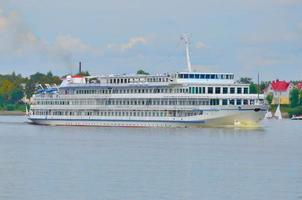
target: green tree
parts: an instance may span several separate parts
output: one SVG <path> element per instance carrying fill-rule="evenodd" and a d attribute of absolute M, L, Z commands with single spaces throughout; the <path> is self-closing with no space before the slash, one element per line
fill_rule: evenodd
<path fill-rule="evenodd" d="M 295 107 L 298 106 L 299 102 L 299 90 L 296 88 L 295 88 L 291 90 L 290 95 L 290 104 L 293 109 Z"/>
<path fill-rule="evenodd" d="M 246 77 L 241 77 L 239 81 L 241 83 L 245 84 L 249 84 L 253 83 L 252 80 L 252 78 Z"/>
<path fill-rule="evenodd" d="M 34 93 L 36 88 L 34 87 L 36 86 L 35 82 L 31 79 L 26 83 L 25 89 L 25 93 L 27 98 L 30 98 Z"/>
<path fill-rule="evenodd" d="M 13 91 L 10 97 L 10 102 L 13 104 L 19 103 L 24 96 L 24 95 L 23 91 L 19 88 L 14 90 Z"/>
<path fill-rule="evenodd" d="M 262 90 L 263 91 L 269 86 L 270 82 L 271 81 L 262 81 L 260 84 L 259 89 L 261 94 Z"/>
<path fill-rule="evenodd" d="M 52 72 L 50 71 L 45 75 L 49 78 L 52 78 L 53 76 Z"/>
<path fill-rule="evenodd" d="M 270 106 L 272 104 L 273 96 L 273 94 L 271 93 L 267 95 L 266 98 L 266 99 Z"/>
<path fill-rule="evenodd" d="M 255 83 L 251 83 L 249 86 L 250 92 L 252 94 L 257 94 L 259 92 L 259 88 L 258 87 Z"/>
<path fill-rule="evenodd" d="M 0 94 L 3 98 L 5 102 L 9 100 L 10 95 L 12 92 L 14 88 L 14 86 L 12 82 L 8 80 L 4 79 L 6 80 L 3 80 L 0 84 Z"/>
<path fill-rule="evenodd" d="M 142 69 L 141 69 L 139 70 L 138 70 L 136 74 L 139 75 L 148 75 L 150 74 Z"/>
<path fill-rule="evenodd" d="M 80 75 L 85 76 L 90 76 L 90 73 L 87 71 L 83 71 L 80 73 L 76 75 Z"/>
<path fill-rule="evenodd" d="M 302 107 L 302 90 L 300 90 L 299 99 L 299 105 L 301 105 Z"/>

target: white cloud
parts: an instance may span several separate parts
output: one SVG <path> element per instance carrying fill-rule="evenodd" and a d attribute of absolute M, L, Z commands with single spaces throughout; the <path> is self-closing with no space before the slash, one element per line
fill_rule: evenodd
<path fill-rule="evenodd" d="M 200 41 L 196 43 L 195 47 L 198 49 L 206 48 L 207 46 L 202 42 Z"/>
<path fill-rule="evenodd" d="M 56 49 L 57 48 L 67 51 L 81 53 L 99 53 L 102 51 L 98 48 L 95 48 L 85 43 L 79 38 L 74 37 L 70 35 L 61 35 L 57 37 L 53 45 Z"/>
<path fill-rule="evenodd" d="M 41 39 L 30 29 L 22 18 L 14 11 L 7 13 L 3 10 L 0 9 L 0 50 L 3 54 L 16 55 L 29 55 L 36 57 L 47 57 L 52 60 L 54 60 L 65 63 L 71 63 L 72 55 L 77 54 L 97 54 L 101 53 L 101 49 L 90 45 L 84 42 L 79 38 L 74 37 L 70 35 L 63 35 L 57 36 L 53 42 L 49 42 L 43 39 Z"/>
<path fill-rule="evenodd" d="M 146 44 L 150 43 L 151 39 L 149 36 L 136 36 L 138 37 L 133 37 L 129 38 L 127 42 L 126 43 L 118 44 L 112 43 L 107 45 L 107 48 L 112 49 L 117 49 L 124 52 L 125 51 L 133 48 L 140 45 L 148 45 Z"/>

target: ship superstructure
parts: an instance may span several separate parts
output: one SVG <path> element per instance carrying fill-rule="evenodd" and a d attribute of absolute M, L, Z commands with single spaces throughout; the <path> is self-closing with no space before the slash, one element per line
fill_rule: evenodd
<path fill-rule="evenodd" d="M 265 114 L 267 108 L 263 103 L 263 95 L 249 94 L 249 85 L 234 82 L 234 75 L 230 73 L 207 73 L 183 72 L 181 73 L 158 75 L 116 75 L 90 76 L 86 77 L 78 76 L 69 76 L 65 78 L 58 89 L 49 89 L 40 91 L 33 96 L 30 111 L 29 119 L 33 122 L 39 124 L 62 125 L 81 125 L 104 126 L 150 126 L 161 127 L 196 126 L 198 127 L 206 125 L 213 126 L 219 126 L 239 124 L 253 124 L 261 120 Z"/>

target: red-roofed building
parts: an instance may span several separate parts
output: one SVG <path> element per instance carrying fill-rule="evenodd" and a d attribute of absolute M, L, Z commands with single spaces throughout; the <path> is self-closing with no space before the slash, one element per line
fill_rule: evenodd
<path fill-rule="evenodd" d="M 277 79 L 277 80 L 274 81 L 270 83 L 270 84 L 267 89 L 266 87 L 265 94 L 267 95 L 272 94 L 273 96 L 272 104 L 289 104 L 290 102 L 289 98 L 290 94 L 290 92 L 293 88 L 294 87 L 292 83 L 290 82 L 285 81 L 281 81 Z"/>
<path fill-rule="evenodd" d="M 302 90 L 302 82 L 299 82 L 296 86 L 297 89 Z"/>
<path fill-rule="evenodd" d="M 81 75 L 73 75 L 72 78 L 83 78 L 83 76 Z"/>

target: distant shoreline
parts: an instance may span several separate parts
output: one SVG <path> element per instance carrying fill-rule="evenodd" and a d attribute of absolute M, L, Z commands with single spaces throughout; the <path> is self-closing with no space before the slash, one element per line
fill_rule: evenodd
<path fill-rule="evenodd" d="M 22 111 L 0 111 L 0 116 L 22 116 L 26 115 L 26 113 Z"/>

